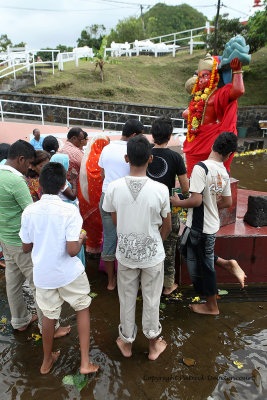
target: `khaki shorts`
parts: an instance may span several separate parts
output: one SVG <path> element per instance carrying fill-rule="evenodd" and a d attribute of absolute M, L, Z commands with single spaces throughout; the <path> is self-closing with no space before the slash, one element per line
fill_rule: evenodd
<path fill-rule="evenodd" d="M 36 300 L 38 305 L 42 311 L 45 316 L 50 319 L 59 319 L 61 311 L 61 307 L 65 300 L 75 311 L 80 311 L 84 309 L 89 307 L 91 302 L 89 281 L 85 272 L 84 272 L 69 284 L 63 287 L 58 288 L 54 289 L 48 289 L 36 288 Z"/>

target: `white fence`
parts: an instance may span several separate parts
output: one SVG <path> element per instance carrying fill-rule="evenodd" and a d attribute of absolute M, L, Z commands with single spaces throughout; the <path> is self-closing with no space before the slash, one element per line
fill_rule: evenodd
<path fill-rule="evenodd" d="M 139 121 L 143 118 L 149 119 L 153 120 L 159 116 L 141 114 L 120 112 L 104 110 L 84 108 L 75 107 L 69 106 L 65 106 L 53 104 L 47 104 L 30 102 L 26 102 L 9 100 L 0 99 L 0 108 L 1 120 L 4 121 L 5 115 L 11 117 L 11 116 L 19 118 L 20 117 L 27 117 L 40 118 L 43 126 L 45 124 L 45 120 L 44 109 L 47 107 L 51 108 L 64 109 L 66 112 L 66 126 L 69 127 L 70 125 L 70 121 L 89 122 L 99 123 L 99 124 L 104 132 L 106 124 L 119 125 L 124 125 L 125 122 L 114 121 L 110 119 L 110 116 L 115 115 L 137 118 Z M 185 120 L 177 118 L 171 118 L 174 122 L 174 132 L 178 134 L 186 132 L 185 125 Z M 89 118 L 75 117 L 70 114 L 74 111 L 82 111 L 87 114 L 88 117 L 90 113 L 96 114 L 96 118 Z M 16 111 L 16 106 L 25 105 L 33 107 L 28 107 L 28 113 Z M 12 111 L 5 111 L 5 104 L 13 104 Z M 151 124 L 146 124 L 145 127 L 151 127 Z"/>
<path fill-rule="evenodd" d="M 155 37 L 140 41 L 136 40 L 131 43 L 126 42 L 124 43 L 118 43 L 112 42 L 111 47 L 105 49 L 105 56 L 109 51 L 112 57 L 117 57 L 125 55 L 130 56 L 135 55 L 139 57 L 140 53 L 145 54 L 153 54 L 156 58 L 160 53 L 163 54 L 172 53 L 173 57 L 175 57 L 177 49 L 181 48 L 180 47 L 179 42 L 186 42 L 189 47 L 190 54 L 194 54 L 193 53 L 194 46 L 201 44 L 205 45 L 205 42 L 201 40 L 204 33 L 209 34 L 212 27 L 207 21 L 206 26 L 200 27 L 183 31 Z"/>

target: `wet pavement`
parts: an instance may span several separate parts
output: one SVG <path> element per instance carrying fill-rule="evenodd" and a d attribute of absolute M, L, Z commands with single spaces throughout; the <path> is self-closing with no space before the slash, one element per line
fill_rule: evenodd
<path fill-rule="evenodd" d="M 148 361 L 147 340 L 141 331 L 141 315 L 142 299 L 137 301 L 136 319 L 139 330 L 133 348 L 133 357 L 127 360 L 121 355 L 115 343 L 118 334 L 119 308 L 117 292 L 109 292 L 105 289 L 107 282 L 105 274 L 98 271 L 98 262 L 90 260 L 87 266 L 87 271 L 91 285 L 91 291 L 97 293 L 91 304 L 91 361 L 101 366 L 98 374 L 89 378 L 88 384 L 80 394 L 75 387 L 63 385 L 62 380 L 65 375 L 74 374 L 79 370 L 79 346 L 74 313 L 67 305 L 63 308 L 61 324 L 71 324 L 72 330 L 68 337 L 55 340 L 54 350 L 61 349 L 61 356 L 48 376 L 41 376 L 39 370 L 42 359 L 42 344 L 26 340 L 33 333 L 38 333 L 37 325 L 33 325 L 25 332 L 15 333 L 9 323 L 10 315 L 6 299 L 4 271 L 0 271 L 0 315 L 7 318 L 6 328 L 0 334 L 1 357 L 0 364 L 0 399 L 25 400 L 93 399 L 100 400 L 134 399 L 145 400 L 150 399 L 191 400 L 248 399 L 267 399 L 267 361 L 266 357 L 267 341 L 267 302 L 223 302 L 219 303 L 220 315 L 215 317 L 193 314 L 188 307 L 190 300 L 186 295 L 183 300 L 167 305 L 160 313 L 164 339 L 168 342 L 167 350 L 155 361 Z M 193 358 L 196 365 L 189 367 L 183 364 L 183 358 Z M 28 290 L 25 297 L 30 301 Z M 235 365 L 233 361 L 239 361 L 240 365 Z M 232 295 L 228 287 L 229 294 L 224 297 Z"/>

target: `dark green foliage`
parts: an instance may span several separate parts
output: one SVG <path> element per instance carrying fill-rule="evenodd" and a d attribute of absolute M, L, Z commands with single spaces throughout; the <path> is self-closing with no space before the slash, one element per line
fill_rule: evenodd
<path fill-rule="evenodd" d="M 104 33 L 106 29 L 104 25 L 100 25 L 94 24 L 82 30 L 80 38 L 77 39 L 77 46 L 80 47 L 87 46 L 94 49 L 95 50 L 99 50 L 104 36 Z"/>

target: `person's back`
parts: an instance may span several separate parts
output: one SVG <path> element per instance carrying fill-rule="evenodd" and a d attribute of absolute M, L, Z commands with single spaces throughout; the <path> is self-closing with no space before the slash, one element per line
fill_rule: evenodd
<path fill-rule="evenodd" d="M 71 241 L 79 236 L 82 224 L 82 220 L 77 207 L 69 203 L 64 202 L 56 195 L 43 194 L 39 201 L 27 207 L 24 212 L 22 222 L 27 225 L 28 241 L 34 243 L 32 254 L 32 258 L 34 267 L 33 272 L 33 277 L 35 286 L 48 289 L 66 285 L 72 281 L 85 270 L 78 257 L 71 257 L 67 251 L 66 242 Z"/>
<path fill-rule="evenodd" d="M 154 181 L 147 177 L 126 176 L 110 184 L 108 194 L 108 201 L 111 201 L 117 211 L 117 231 L 118 241 L 116 257 L 119 262 L 129 267 L 148 267 L 156 264 L 160 262 L 165 258 L 165 254 L 162 241 L 159 230 L 162 223 L 162 217 L 166 218 L 169 208 L 168 191 L 166 186 Z M 165 210 L 164 214 L 161 210 Z"/>

